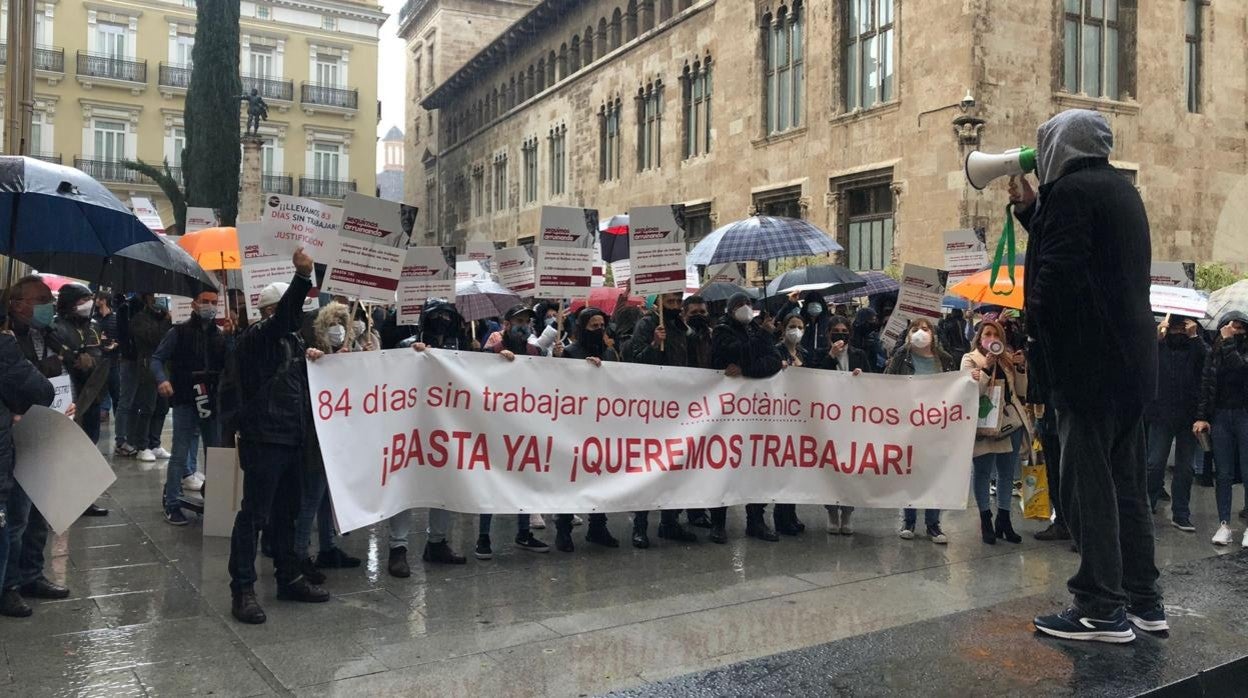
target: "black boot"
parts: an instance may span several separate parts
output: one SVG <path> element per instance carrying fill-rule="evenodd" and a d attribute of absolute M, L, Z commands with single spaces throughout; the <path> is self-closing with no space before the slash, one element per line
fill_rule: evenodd
<path fill-rule="evenodd" d="M 690 526 L 701 528 L 712 528 L 712 521 L 706 509 L 696 509 L 694 510 L 686 510 L 686 515 Z"/>
<path fill-rule="evenodd" d="M 322 588 L 312 583 L 305 577 L 301 577 L 289 584 L 279 585 L 276 596 L 280 600 L 295 601 L 307 603 L 323 603 L 329 600 L 330 594 Z"/>
<path fill-rule="evenodd" d="M 777 534 L 792 536 L 799 535 L 804 527 L 798 528 L 795 509 L 795 505 L 789 504 L 775 504 L 773 511 L 773 515 L 774 527 Z"/>
<path fill-rule="evenodd" d="M 461 565 L 466 563 L 466 558 L 454 552 L 447 541 L 442 541 L 438 542 L 427 542 L 422 557 L 422 561 L 433 563 Z"/>
<path fill-rule="evenodd" d="M 265 613 L 258 603 L 254 590 L 247 589 L 242 591 L 233 593 L 231 611 L 233 616 L 241 622 L 248 624 L 263 624 L 267 618 Z"/>
<path fill-rule="evenodd" d="M 555 518 L 556 537 L 555 544 L 556 549 L 560 551 L 569 553 L 574 552 L 574 544 L 571 536 L 572 522 L 572 516 L 565 514 L 557 514 Z"/>
<path fill-rule="evenodd" d="M 692 543 L 697 541 L 697 535 L 686 529 L 680 524 L 676 522 L 660 523 L 657 534 L 659 538 L 685 543 Z"/>
<path fill-rule="evenodd" d="M 640 549 L 646 549 L 650 547 L 650 542 L 647 531 L 645 529 L 634 526 L 632 533 L 631 540 L 633 547 Z"/>
<path fill-rule="evenodd" d="M 33 610 L 23 599 L 17 587 L 13 587 L 4 590 L 2 595 L 0 595 L 0 615 L 16 618 L 24 618 L 33 615 Z M 7 535 L 6 531 L 3 535 Z"/>
<path fill-rule="evenodd" d="M 990 511 L 980 511 L 981 523 L 981 535 L 983 543 L 991 545 L 995 545 L 997 538 L 994 527 L 992 515 Z"/>
<path fill-rule="evenodd" d="M 1011 543 L 1017 544 L 1022 542 L 1022 538 L 1014 530 L 1011 523 L 1009 510 L 999 508 L 995 523 L 995 534 L 997 538 L 1002 538 Z"/>
<path fill-rule="evenodd" d="M 708 538 L 711 542 L 718 544 L 727 544 L 726 525 L 726 507 L 718 507 L 710 510 L 711 529 Z"/>
<path fill-rule="evenodd" d="M 322 551 L 318 554 L 315 563 L 316 567 L 321 568 L 354 568 L 359 567 L 362 563 L 361 559 L 350 556 L 338 547 L 333 547 L 328 550 Z"/>
<path fill-rule="evenodd" d="M 1034 539 L 1042 541 L 1059 541 L 1070 540 L 1071 537 L 1069 532 L 1063 524 L 1054 522 L 1047 528 L 1034 534 Z"/>
<path fill-rule="evenodd" d="M 390 575 L 399 578 L 405 578 L 410 577 L 410 567 L 407 558 L 407 550 L 406 546 L 398 546 L 390 549 L 388 565 L 388 571 Z"/>
<path fill-rule="evenodd" d="M 777 542 L 779 537 L 774 530 L 767 526 L 763 517 L 765 504 L 751 504 L 746 506 L 747 517 L 746 532 L 747 536 L 770 542 Z"/>
<path fill-rule="evenodd" d="M 586 534 L 586 541 L 607 547 L 614 548 L 619 548 L 619 541 L 612 536 L 605 523 L 598 523 L 591 521 Z"/>
<path fill-rule="evenodd" d="M 316 585 L 324 584 L 327 578 L 316 566 L 312 558 L 308 557 L 300 562 L 300 571 L 309 582 Z"/>

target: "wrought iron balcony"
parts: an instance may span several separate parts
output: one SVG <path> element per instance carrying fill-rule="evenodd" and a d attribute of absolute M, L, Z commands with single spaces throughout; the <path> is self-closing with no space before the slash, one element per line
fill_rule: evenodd
<path fill-rule="evenodd" d="M 145 84 L 147 80 L 147 60 L 131 60 L 114 57 L 109 55 L 77 51 L 77 75 L 81 78 L 95 78 Z"/>
<path fill-rule="evenodd" d="M 293 81 L 280 79 L 266 76 L 242 74 L 240 77 L 244 93 L 249 93 L 252 88 L 256 89 L 262 98 L 289 102 L 293 101 Z"/>
<path fill-rule="evenodd" d="M 111 183 L 123 183 L 130 184 L 149 183 L 146 177 L 135 171 L 127 168 L 119 161 L 87 159 L 75 157 L 74 162 L 74 167 L 100 182 Z"/>
<path fill-rule="evenodd" d="M 307 83 L 301 84 L 301 102 L 306 105 L 318 105 L 353 111 L 358 109 L 358 90 L 344 87 Z"/>
<path fill-rule="evenodd" d="M 293 195 L 293 179 L 290 175 L 282 174 L 262 174 L 261 181 L 262 190 L 264 193 Z"/>
<path fill-rule="evenodd" d="M 354 180 L 346 181 L 308 178 L 300 176 L 299 183 L 299 196 L 326 199 L 343 199 L 347 193 L 356 191 L 356 184 Z"/>
<path fill-rule="evenodd" d="M 61 154 L 43 153 L 31 153 L 29 157 L 39 160 L 59 165 L 62 164 L 62 158 Z"/>
<path fill-rule="evenodd" d="M 34 64 L 36 70 L 64 74 L 64 49 L 59 47 L 44 47 L 36 46 L 34 49 Z"/>
<path fill-rule="evenodd" d="M 191 80 L 192 67 L 188 65 L 168 64 L 170 63 L 160 62 L 158 70 L 158 83 L 160 86 L 176 88 L 185 90 L 189 88 L 189 84 Z"/>

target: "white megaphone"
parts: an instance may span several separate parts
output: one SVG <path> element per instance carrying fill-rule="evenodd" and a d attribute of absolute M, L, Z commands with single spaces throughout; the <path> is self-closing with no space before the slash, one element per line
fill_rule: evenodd
<path fill-rule="evenodd" d="M 978 190 L 983 190 L 991 181 L 1004 176 L 1017 176 L 1036 171 L 1036 151 L 1029 147 L 1019 147 L 997 154 L 989 154 L 974 150 L 967 157 L 965 163 L 965 175 L 971 186 Z"/>

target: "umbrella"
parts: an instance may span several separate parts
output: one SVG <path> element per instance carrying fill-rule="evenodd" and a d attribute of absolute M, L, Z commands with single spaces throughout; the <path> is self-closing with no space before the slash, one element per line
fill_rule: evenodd
<path fill-rule="evenodd" d="M 823 254 L 840 251 L 844 249 L 829 234 L 805 220 L 781 217 L 763 216 L 754 216 L 722 226 L 700 241 L 688 255 L 688 265 L 704 265 L 731 262 L 759 262 L 774 259 Z"/>
<path fill-rule="evenodd" d="M 762 296 L 758 288 L 749 288 L 726 282 L 713 282 L 700 289 L 696 294 L 709 303 L 728 300 L 733 295 L 737 293 L 744 293 L 755 301 Z"/>
<path fill-rule="evenodd" d="M 826 299 L 834 304 L 841 304 L 853 302 L 853 298 L 874 296 L 880 294 L 895 293 L 899 291 L 899 283 L 881 271 L 865 271 L 858 273 L 860 277 L 866 281 L 866 285 L 852 291 L 830 295 Z"/>
<path fill-rule="evenodd" d="M 795 291 L 822 290 L 825 296 L 846 292 L 865 287 L 868 283 L 862 276 L 844 267 L 830 264 L 796 269 L 782 274 L 767 285 L 766 294 L 769 297 L 786 294 Z"/>
<path fill-rule="evenodd" d="M 977 303 L 999 305 L 1007 308 L 1022 309 L 1024 305 L 1024 267 L 1017 264 L 1014 268 L 1015 281 L 1012 288 L 1006 274 L 1000 274 L 995 289 L 1001 292 L 1010 291 L 1002 294 L 994 293 L 990 283 L 992 269 L 986 269 L 978 272 L 954 285 L 949 292 Z"/>
<path fill-rule="evenodd" d="M 970 302 L 966 299 L 951 295 L 947 295 L 943 297 L 941 304 L 943 308 L 959 309 L 965 311 L 970 310 Z"/>
<path fill-rule="evenodd" d="M 615 309 L 618 299 L 623 293 L 623 289 L 601 287 L 591 289 L 588 300 L 584 299 L 574 300 L 571 304 L 569 310 L 574 313 L 586 307 L 592 307 L 600 309 L 610 315 Z M 645 303 L 643 298 L 636 296 L 628 296 L 627 304 L 642 307 Z"/>
<path fill-rule="evenodd" d="M 89 285 L 84 281 L 53 274 L 39 274 L 42 281 L 53 292 L 59 292 L 60 289 L 67 284 L 76 283 L 84 285 Z"/>
<path fill-rule="evenodd" d="M 456 283 L 456 309 L 465 320 L 471 322 L 486 318 L 503 316 L 508 309 L 522 302 L 520 297 L 505 287 L 493 281 L 477 279 L 464 281 Z"/>
<path fill-rule="evenodd" d="M 629 236 L 629 216 L 625 214 L 617 214 L 608 219 L 601 221 L 599 229 L 602 258 L 604 262 L 609 263 L 630 259 Z"/>
<path fill-rule="evenodd" d="M 27 256 L 23 261 L 42 271 L 52 269 L 67 276 L 86 279 L 100 286 L 120 291 L 161 293 L 192 298 L 202 291 L 216 291 L 219 285 L 185 251 L 167 238 L 160 237 L 153 241 L 139 243 L 123 249 L 108 257 L 50 252 Z"/>
<path fill-rule="evenodd" d="M 178 243 L 204 270 L 215 271 L 241 269 L 241 257 L 236 228 L 232 227 L 213 227 L 186 234 L 180 237 Z"/>
<path fill-rule="evenodd" d="M 1209 295 L 1207 313 L 1219 323 L 1228 312 L 1237 311 L 1248 314 L 1248 280 L 1242 280 L 1218 290 Z"/>

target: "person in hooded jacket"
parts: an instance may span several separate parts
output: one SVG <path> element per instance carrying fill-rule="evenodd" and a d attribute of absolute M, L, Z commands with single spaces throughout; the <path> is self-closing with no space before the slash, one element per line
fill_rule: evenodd
<path fill-rule="evenodd" d="M 150 358 L 172 325 L 171 317 L 168 311 L 168 299 L 148 293 L 141 296 L 139 306 L 130 314 L 127 325 L 128 340 L 133 349 L 135 360 L 132 379 L 135 383 L 130 413 L 126 421 L 127 443 L 137 450 L 133 455 L 138 461 L 150 463 L 169 458 L 169 454 L 160 444 L 165 421 L 169 408 L 168 401 L 157 393 L 155 378 L 150 369 Z"/>
<path fill-rule="evenodd" d="M 955 307 L 948 315 L 940 320 L 937 327 L 937 338 L 956 363 L 961 363 L 963 355 L 972 350 L 968 336 L 967 325 L 963 310 Z"/>
<path fill-rule="evenodd" d="M 849 320 L 842 316 L 835 316 L 828 326 L 828 334 L 826 344 L 827 350 L 816 354 L 811 357 L 810 367 L 823 370 L 844 371 L 856 376 L 870 371 L 870 361 L 864 351 L 851 345 L 851 325 Z M 830 534 L 853 535 L 854 531 L 851 518 L 855 509 L 854 506 L 830 504 L 825 506 L 827 521 L 826 531 Z"/>
<path fill-rule="evenodd" d="M 619 356 L 606 332 L 607 315 L 598 308 L 586 307 L 577 314 L 571 342 L 563 351 L 562 358 L 584 360 L 599 368 L 603 361 L 619 361 Z M 620 545 L 607 528 L 607 515 L 602 513 L 590 513 L 585 541 L 616 549 Z M 571 536 L 573 514 L 557 514 L 555 518 L 556 526 L 556 549 L 562 552 L 574 552 L 574 546 Z"/>
<path fill-rule="evenodd" d="M 636 322 L 631 339 L 623 345 L 624 361 L 653 365 L 686 367 L 690 365 L 689 346 L 689 330 L 682 316 L 681 293 L 666 293 L 659 297 L 657 306 Z M 696 542 L 697 536 L 683 527 L 678 521 L 679 509 L 668 509 L 660 511 L 660 523 L 657 533 L 658 537 L 683 543 Z M 649 511 L 635 511 L 633 515 L 633 530 L 631 540 L 634 547 L 644 549 L 650 546 L 648 535 L 648 521 Z"/>
<path fill-rule="evenodd" d="M 1171 503 L 1172 526 L 1186 532 L 1194 532 L 1195 528 L 1190 521 L 1190 498 L 1193 479 L 1193 465 L 1197 450 L 1197 438 L 1191 428 L 1196 421 L 1205 360 L 1208 352 L 1195 319 L 1173 315 L 1158 328 L 1158 395 L 1146 409 L 1150 509 L 1155 509 L 1159 500 L 1163 498 L 1166 466 L 1172 447 L 1174 451 L 1174 470 Z"/>
<path fill-rule="evenodd" d="M 1079 569 L 1067 584 L 1075 603 L 1063 612 L 1035 618 L 1036 629 L 1060 638 L 1121 643 L 1135 640 L 1133 626 L 1148 632 L 1168 629 L 1155 564 L 1153 522 L 1147 499 L 1143 412 L 1156 393 L 1157 359 L 1156 330 L 1149 300 L 1151 247 L 1148 218 L 1138 190 L 1109 163 L 1114 131 L 1099 112 L 1075 109 L 1063 112 L 1038 127 L 1035 170 L 1041 186 L 1038 195 L 1025 177 L 1009 182 L 1015 217 L 1030 232 L 1025 267 L 1026 350 L 1029 369 L 1029 403 L 1041 403 L 1054 410 L 1061 444 L 1060 496 L 1068 526 L 1081 555 Z"/>
<path fill-rule="evenodd" d="M 97 370 L 107 373 L 109 367 L 102 360 L 102 344 L 97 324 L 91 319 L 94 307 L 93 294 L 87 287 L 76 283 L 63 285 L 58 294 L 56 305 L 57 315 L 52 325 L 50 336 L 61 354 L 72 381 L 74 392 L 80 404 L 88 382 Z M 79 416 L 81 428 L 93 442 L 98 442 L 100 431 L 100 414 L 99 405 L 106 387 L 106 376 L 103 384 L 96 385 L 96 392 L 90 405 L 81 405 L 85 411 Z"/>
<path fill-rule="evenodd" d="M 886 357 L 879 331 L 880 325 L 876 311 L 869 307 L 859 308 L 852 325 L 851 346 L 863 352 L 867 356 L 871 372 L 878 373 L 882 372 L 886 364 Z"/>
<path fill-rule="evenodd" d="M 430 349 L 468 350 L 472 341 L 466 334 L 466 323 L 453 305 L 445 299 L 431 298 L 426 301 L 420 317 L 419 338 L 411 347 L 418 352 Z M 430 508 L 428 512 L 427 542 L 421 557 L 424 562 L 442 564 L 466 564 L 466 558 L 453 550 L 447 537 L 452 523 L 452 513 L 444 509 Z M 400 578 L 410 577 L 410 568 L 407 558 L 408 539 L 415 509 L 408 509 L 389 518 L 390 533 L 388 570 L 391 575 Z"/>
<path fill-rule="evenodd" d="M 768 378 L 782 371 L 785 365 L 781 356 L 775 349 L 771 335 L 756 321 L 750 299 L 745 293 L 735 293 L 728 299 L 726 315 L 716 327 L 712 336 L 712 369 L 724 371 L 727 377 L 743 377 L 753 379 Z M 746 504 L 747 525 L 746 535 L 770 542 L 779 541 L 776 532 L 767 525 L 764 519 L 764 504 Z M 727 542 L 726 527 L 727 507 L 711 508 L 712 529 L 709 538 L 712 542 L 723 544 Z"/>
<path fill-rule="evenodd" d="M 800 344 L 803 350 L 812 356 L 825 347 L 823 343 L 834 316 L 828 309 L 827 304 L 822 294 L 816 291 L 808 291 L 800 296 L 800 305 L 797 301 L 798 292 L 792 293 L 785 304 L 777 313 L 777 317 L 782 319 L 790 317 L 791 313 L 796 309 L 804 324 L 804 331 Z"/>
<path fill-rule="evenodd" d="M 1218 336 L 1205 361 L 1197 410 L 1197 419 L 1192 428 L 1194 433 L 1211 436 L 1215 463 L 1217 467 L 1215 494 L 1220 525 L 1213 539 L 1215 545 L 1229 545 L 1234 534 L 1230 526 L 1233 503 L 1233 484 L 1236 471 L 1248 472 L 1248 315 L 1232 310 L 1220 318 Z M 1240 544 L 1248 548 L 1248 529 Z M 1248 505 L 1248 484 L 1245 484 L 1245 500 Z"/>

